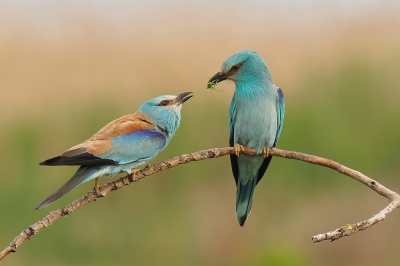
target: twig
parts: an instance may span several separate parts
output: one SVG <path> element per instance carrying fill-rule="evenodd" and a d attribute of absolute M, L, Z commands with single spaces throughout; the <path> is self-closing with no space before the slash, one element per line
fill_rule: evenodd
<path fill-rule="evenodd" d="M 298 160 L 331 168 L 341 173 L 351 177 L 357 180 L 383 196 L 389 199 L 389 205 L 373 217 L 355 224 L 348 224 L 328 233 L 316 235 L 312 237 L 313 242 L 316 243 L 326 240 L 334 241 L 345 236 L 349 236 L 357 232 L 368 228 L 383 220 L 400 205 L 400 195 L 395 192 L 388 189 L 372 179 L 357 171 L 351 169 L 329 159 L 302 153 L 277 149 L 274 148 L 270 150 L 269 155 L 279 157 Z M 131 174 L 109 183 L 99 188 L 102 197 L 115 190 L 117 190 L 131 183 L 158 172 L 163 171 L 181 164 L 213 158 L 221 157 L 226 155 L 235 153 L 234 147 L 227 147 L 225 148 L 216 148 L 178 156 L 158 163 L 146 166 L 143 170 L 138 170 Z M 51 212 L 45 217 L 26 229 L 13 240 L 5 250 L 0 253 L 0 261 L 11 252 L 16 252 L 18 247 L 25 241 L 42 229 L 49 226 L 61 217 L 68 215 L 81 208 L 97 198 L 95 191 L 90 191 L 83 197 L 68 205 L 63 208 Z M 249 155 L 256 155 L 254 150 L 245 147 L 243 153 Z"/>

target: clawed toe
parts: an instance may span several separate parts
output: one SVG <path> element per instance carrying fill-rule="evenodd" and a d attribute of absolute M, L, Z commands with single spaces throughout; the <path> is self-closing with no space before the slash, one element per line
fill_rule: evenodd
<path fill-rule="evenodd" d="M 269 147 L 265 147 L 263 150 L 263 157 L 266 158 L 269 156 L 270 147 L 269 149 Z"/>
<path fill-rule="evenodd" d="M 235 155 L 238 156 L 239 156 L 242 151 L 243 154 L 244 150 L 244 146 L 238 143 L 236 143 L 234 147 L 235 149 Z"/>
<path fill-rule="evenodd" d="M 102 195 L 99 189 L 98 180 L 98 178 L 95 178 L 95 184 L 93 188 L 94 192 L 95 191 L 97 198 L 102 197 Z"/>

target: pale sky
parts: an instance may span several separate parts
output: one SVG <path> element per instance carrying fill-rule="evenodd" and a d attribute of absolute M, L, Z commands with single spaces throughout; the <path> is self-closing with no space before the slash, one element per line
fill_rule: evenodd
<path fill-rule="evenodd" d="M 204 17 L 204 19 L 211 19 L 215 17 L 221 17 L 233 20 L 241 16 L 251 20 L 267 20 L 282 19 L 304 23 L 332 17 L 340 17 L 344 19 L 355 19 L 359 16 L 363 16 L 381 11 L 400 16 L 400 1 L 396 0 L 379 1 L 375 0 L 328 0 L 322 1 L 300 0 L 282 0 L 278 1 L 268 0 L 245 1 L 239 0 L 199 1 L 183 1 L 179 0 L 169 1 L 156 0 L 136 1 L 120 0 L 116 1 L 108 0 L 102 0 L 80 1 L 76 0 L 66 1 L 60 1 L 38 0 L 34 1 L 22 0 L 0 0 L 0 21 L 4 22 L 17 20 L 40 27 L 47 23 L 61 23 L 67 20 L 81 19 L 87 16 L 110 23 L 120 24 L 137 22 L 156 19 L 161 17 L 189 15 Z"/>

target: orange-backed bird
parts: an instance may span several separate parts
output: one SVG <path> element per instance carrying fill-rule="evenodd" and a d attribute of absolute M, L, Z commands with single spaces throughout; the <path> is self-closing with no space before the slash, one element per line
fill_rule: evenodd
<path fill-rule="evenodd" d="M 191 92 L 186 92 L 175 96 L 171 95 L 160 96 L 144 103 L 136 113 L 124 116 L 109 123 L 101 129 L 89 139 L 71 148 L 64 152 L 59 156 L 44 161 L 39 165 L 48 165 L 52 166 L 65 165 L 81 165 L 77 171 L 68 181 L 36 207 L 34 209 L 40 209 L 47 206 L 67 193 L 77 186 L 89 180 L 96 179 L 95 186 L 96 193 L 99 193 L 98 189 L 97 178 L 104 175 L 111 176 L 115 175 L 121 172 L 126 172 L 131 173 L 131 170 L 150 161 L 162 150 L 167 146 L 180 124 L 182 104 L 193 96 Z"/>

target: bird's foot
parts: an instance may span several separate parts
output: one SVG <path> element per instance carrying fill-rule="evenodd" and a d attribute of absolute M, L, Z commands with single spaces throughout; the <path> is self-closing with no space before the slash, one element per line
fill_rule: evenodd
<path fill-rule="evenodd" d="M 98 178 L 95 178 L 95 184 L 93 188 L 94 192 L 95 191 L 97 198 L 99 198 L 103 196 L 100 191 L 99 188 L 98 182 Z"/>
<path fill-rule="evenodd" d="M 242 151 L 243 154 L 244 150 L 244 146 L 238 143 L 237 142 L 234 146 L 235 150 L 235 155 L 238 156 L 239 156 Z"/>
<path fill-rule="evenodd" d="M 269 149 L 269 147 L 265 147 L 263 150 L 263 157 L 266 158 L 269 156 L 270 147 Z"/>
<path fill-rule="evenodd" d="M 136 173 L 142 170 L 135 168 L 133 169 L 129 169 L 127 172 L 130 176 L 131 174 L 132 180 L 135 182 L 139 180 L 136 178 Z"/>

